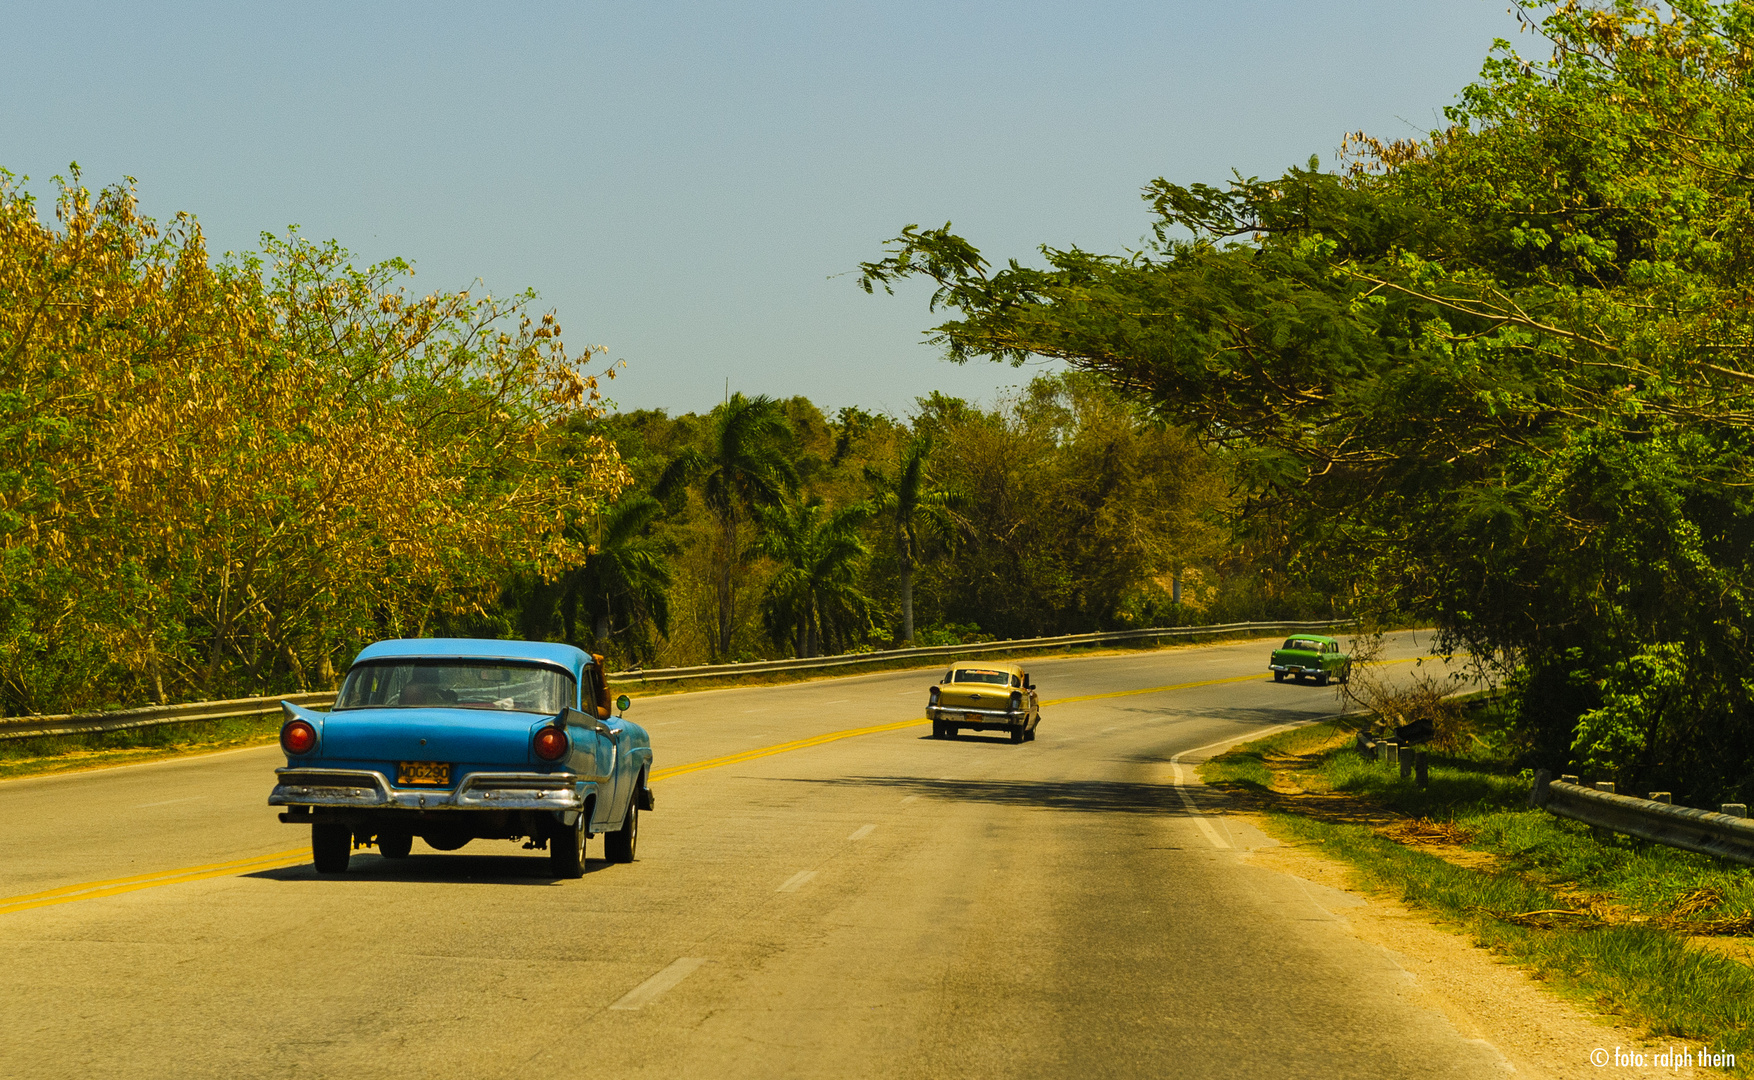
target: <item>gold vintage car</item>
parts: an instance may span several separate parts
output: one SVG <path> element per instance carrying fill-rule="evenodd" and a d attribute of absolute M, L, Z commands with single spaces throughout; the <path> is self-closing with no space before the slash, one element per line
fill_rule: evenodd
<path fill-rule="evenodd" d="M 935 738 L 954 738 L 961 729 L 1008 731 L 1013 743 L 1033 741 L 1039 720 L 1039 703 L 1035 687 L 1023 667 L 1013 663 L 969 663 L 955 664 L 929 692 L 927 718 L 932 721 Z"/>

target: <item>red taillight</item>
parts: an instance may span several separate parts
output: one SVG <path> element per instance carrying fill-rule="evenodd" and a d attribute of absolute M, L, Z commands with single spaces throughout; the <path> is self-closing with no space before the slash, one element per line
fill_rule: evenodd
<path fill-rule="evenodd" d="M 316 746 L 317 736 L 313 726 L 302 720 L 294 720 L 284 726 L 281 733 L 280 741 L 284 751 L 290 756 L 301 756 L 309 753 Z"/>
<path fill-rule="evenodd" d="M 545 761 L 556 761 L 565 756 L 569 749 L 570 741 L 563 729 L 550 726 L 539 729 L 533 740 L 533 751 L 538 758 Z"/>

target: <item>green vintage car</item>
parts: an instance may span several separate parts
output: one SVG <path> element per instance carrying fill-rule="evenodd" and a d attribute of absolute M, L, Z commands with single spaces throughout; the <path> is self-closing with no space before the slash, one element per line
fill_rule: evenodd
<path fill-rule="evenodd" d="M 1312 635 L 1298 635 L 1286 640 L 1282 647 L 1273 652 L 1269 665 L 1276 682 L 1283 682 L 1288 676 L 1300 682 L 1306 677 L 1312 678 L 1318 686 L 1328 685 L 1330 681 L 1347 682 L 1350 672 L 1350 657 L 1341 651 L 1339 642 L 1331 637 Z"/>

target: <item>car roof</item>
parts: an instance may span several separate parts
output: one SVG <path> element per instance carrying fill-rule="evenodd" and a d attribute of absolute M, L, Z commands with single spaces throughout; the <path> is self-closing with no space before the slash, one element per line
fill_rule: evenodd
<path fill-rule="evenodd" d="M 1338 644 L 1338 639 L 1331 637 L 1320 635 L 1297 633 L 1289 635 L 1288 639 L 1305 640 L 1327 643 Z"/>
<path fill-rule="evenodd" d="M 971 669 L 979 669 L 1001 671 L 1011 674 L 1020 675 L 1024 672 L 1023 666 L 1017 663 L 1009 662 L 988 662 L 966 661 L 954 663 L 950 666 L 951 671 Z"/>
<path fill-rule="evenodd" d="M 511 640 L 451 638 L 387 639 L 369 645 L 355 657 L 354 664 L 391 659 L 485 659 L 547 664 L 577 673 L 593 662 L 590 655 L 573 646 L 561 643 Z"/>

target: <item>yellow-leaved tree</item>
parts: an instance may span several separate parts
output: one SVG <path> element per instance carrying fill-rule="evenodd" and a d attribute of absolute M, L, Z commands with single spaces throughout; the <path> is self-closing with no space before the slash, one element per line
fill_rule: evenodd
<path fill-rule="evenodd" d="M 355 648 L 376 637 L 420 634 L 435 615 L 479 608 L 509 569 L 551 574 L 585 557 L 565 527 L 615 496 L 627 479 L 611 445 L 560 437 L 559 422 L 601 408 L 592 348 L 569 355 L 553 313 L 533 315 L 534 295 L 409 294 L 401 260 L 357 270 L 339 246 L 265 235 L 261 254 L 211 261 L 195 219 L 181 214 L 163 229 L 140 214 L 131 186 L 88 193 L 76 173 L 61 186 L 51 223 L 13 176 L 0 171 L 0 702 L 8 712 L 57 712 L 144 699 L 166 701 L 326 685 Z"/>

